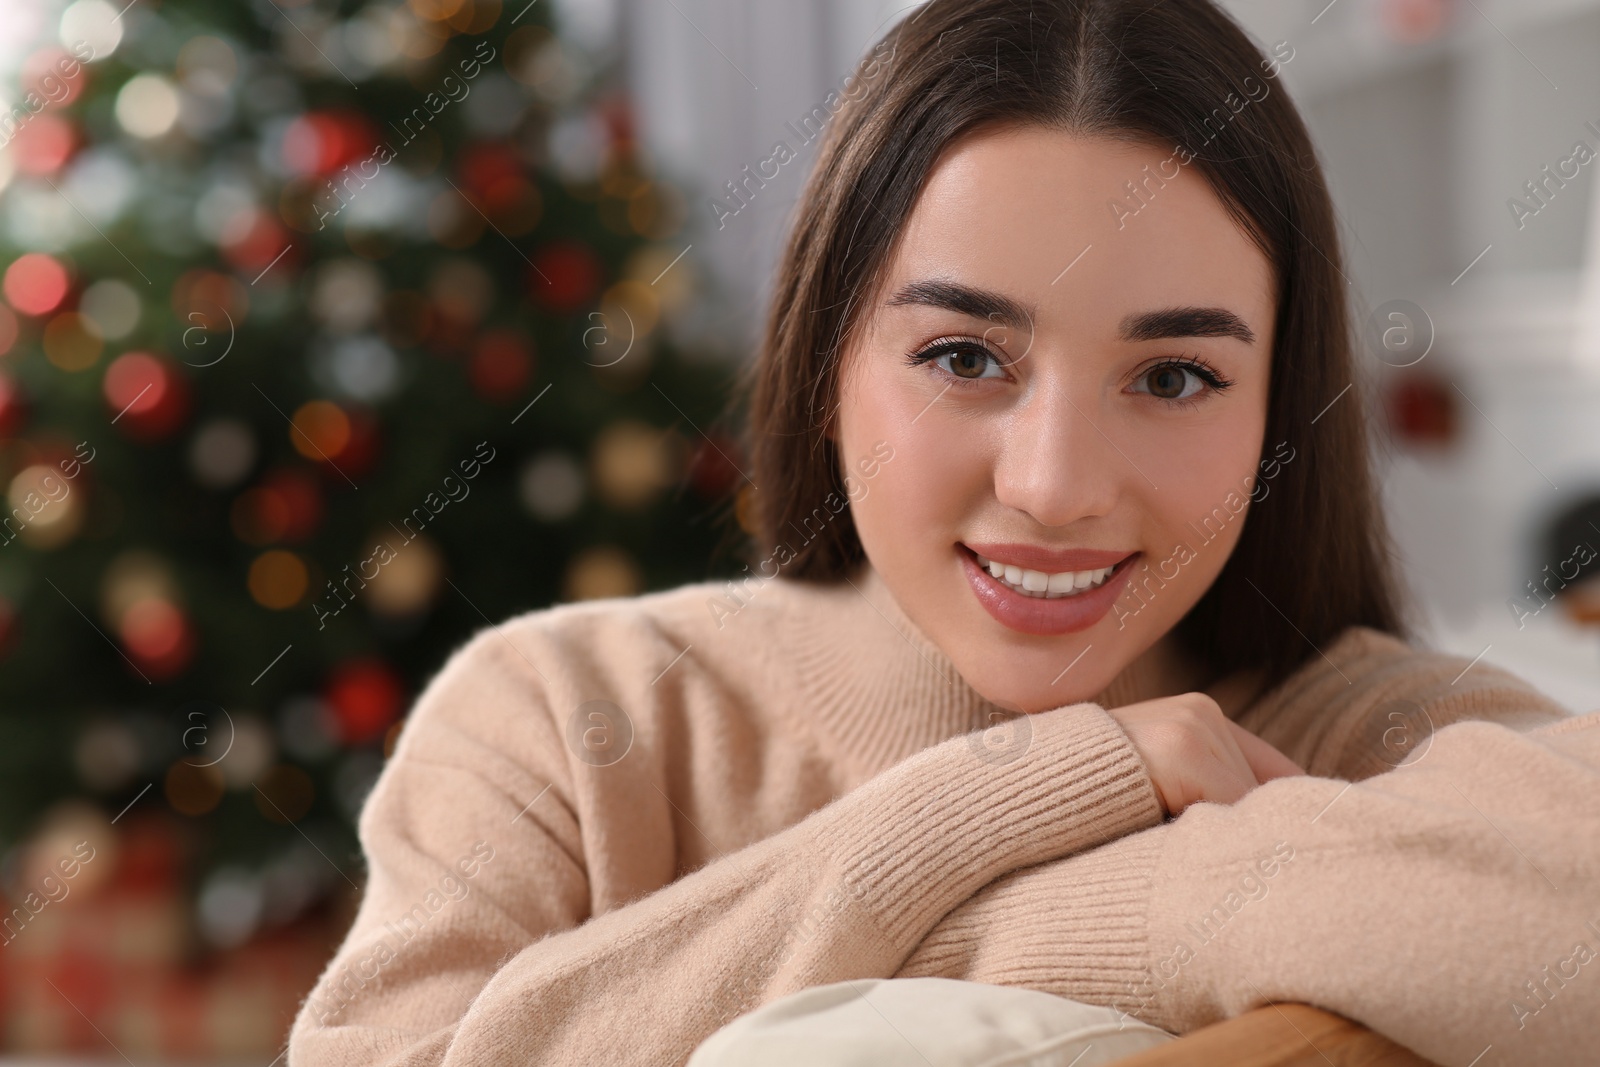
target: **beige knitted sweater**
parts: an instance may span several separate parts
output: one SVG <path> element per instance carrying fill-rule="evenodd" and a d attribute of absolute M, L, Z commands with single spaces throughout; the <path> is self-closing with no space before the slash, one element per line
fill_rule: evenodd
<path fill-rule="evenodd" d="M 1365 1023 L 1442 1064 L 1523 1065 L 1592 1063 L 1600 1030 L 1600 711 L 1578 718 L 1508 673 L 1357 628 L 1315 653 L 1289 681 L 1230 713 L 1308 769 L 1309 776 L 1271 781 L 1232 805 L 1199 804 L 1166 821 L 1139 755 L 1105 708 L 1200 687 L 1204 680 L 1163 641 L 1150 662 L 1123 672 L 1096 700 L 1012 720 L 984 701 L 899 608 L 873 569 L 830 587 L 778 579 L 731 602 L 719 583 L 536 611 L 479 634 L 453 657 L 419 698 L 359 821 L 370 872 L 357 920 L 293 1024 L 288 1066 L 681 1064 L 700 1041 L 741 1012 L 810 985 L 866 977 L 939 976 L 1030 987 L 1113 1007 L 1179 1033 L 1275 1000 L 1308 1001 Z"/>

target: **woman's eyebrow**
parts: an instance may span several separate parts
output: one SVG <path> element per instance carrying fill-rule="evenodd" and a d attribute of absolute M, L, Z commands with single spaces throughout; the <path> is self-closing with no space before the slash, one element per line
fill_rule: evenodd
<path fill-rule="evenodd" d="M 908 283 L 897 291 L 883 306 L 920 305 L 943 309 L 976 318 L 996 322 L 1019 330 L 1031 327 L 1035 314 L 1035 308 L 996 292 L 943 280 L 923 280 Z"/>
<path fill-rule="evenodd" d="M 1220 307 L 1174 307 L 1129 315 L 1121 322 L 1121 334 L 1126 341 L 1137 341 L 1189 337 L 1233 337 L 1247 344 L 1254 344 L 1255 334 L 1243 320 L 1232 312 Z"/>
<path fill-rule="evenodd" d="M 1034 307 L 996 292 L 945 280 L 931 279 L 907 283 L 885 302 L 885 306 L 919 305 L 937 308 L 1022 329 L 1030 328 L 1036 314 Z M 1249 344 L 1255 343 L 1255 334 L 1240 317 L 1225 308 L 1186 306 L 1130 314 L 1121 322 L 1121 334 L 1126 341 L 1140 341 L 1187 337 L 1232 337 Z"/>

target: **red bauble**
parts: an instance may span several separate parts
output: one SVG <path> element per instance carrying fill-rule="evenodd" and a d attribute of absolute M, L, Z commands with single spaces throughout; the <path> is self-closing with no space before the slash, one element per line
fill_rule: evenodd
<path fill-rule="evenodd" d="M 354 407 L 345 409 L 350 425 L 350 435 L 345 447 L 332 458 L 339 471 L 330 471 L 329 485 L 345 484 L 339 472 L 351 479 L 357 479 L 372 468 L 381 454 L 382 439 L 378 420 L 367 411 Z"/>
<path fill-rule="evenodd" d="M 542 200 L 520 157 L 507 145 L 496 143 L 481 143 L 468 148 L 459 167 L 460 182 L 472 202 L 489 217 L 492 223 L 510 236 L 519 236 L 532 230 L 542 213 Z"/>
<path fill-rule="evenodd" d="M 47 176 L 57 173 L 72 156 L 79 143 L 78 133 L 73 124 L 58 115 L 41 114 L 18 129 L 9 146 L 19 171 L 32 175 Z"/>
<path fill-rule="evenodd" d="M 238 236 L 222 247 L 223 255 L 234 267 L 256 277 L 271 265 L 276 271 L 291 267 L 295 253 L 285 251 L 292 245 L 287 229 L 273 216 L 258 210 L 252 210 L 249 226 L 241 228 Z"/>
<path fill-rule="evenodd" d="M 1456 0 L 1384 0 L 1380 10 L 1382 24 L 1393 38 L 1403 43 L 1414 44 L 1432 40 L 1442 33 L 1455 15 Z"/>
<path fill-rule="evenodd" d="M 594 110 L 607 132 L 612 154 L 619 155 L 630 151 L 635 142 L 636 124 L 629 97 L 625 94 L 614 92 L 599 100 Z"/>
<path fill-rule="evenodd" d="M 39 97 L 50 99 L 51 109 L 63 109 L 75 102 L 88 83 L 89 66 L 76 59 L 77 53 L 70 54 L 60 46 L 50 45 L 35 51 L 22 63 L 18 81 L 25 91 L 32 89 Z M 52 92 L 45 92 L 45 78 L 51 79 Z"/>
<path fill-rule="evenodd" d="M 385 662 L 376 658 L 351 659 L 338 667 L 328 681 L 324 695 L 327 702 L 334 710 L 340 727 L 342 741 L 348 745 L 362 744 L 381 736 L 398 717 L 405 700 L 404 688 L 398 676 Z"/>
<path fill-rule="evenodd" d="M 467 148 L 463 153 L 458 168 L 464 188 L 475 195 L 479 200 L 489 200 L 494 189 L 508 180 L 514 181 L 522 177 L 524 167 L 514 151 L 504 144 L 488 143 L 478 143 Z"/>
<path fill-rule="evenodd" d="M 18 382 L 8 374 L 0 373 L 0 439 L 11 438 L 25 423 L 31 408 L 27 395 Z"/>
<path fill-rule="evenodd" d="M 730 491 L 743 477 L 729 457 L 738 454 L 740 445 L 733 438 L 713 430 L 708 441 L 703 439 L 691 458 L 687 475 L 692 488 L 701 497 L 708 500 L 719 499 Z"/>
<path fill-rule="evenodd" d="M 310 470 L 300 467 L 280 467 L 266 474 L 261 481 L 260 491 L 270 499 L 275 518 L 280 519 L 281 539 L 288 542 L 301 542 L 310 537 L 320 525 L 324 512 L 323 491 L 319 481 Z"/>
<path fill-rule="evenodd" d="M 134 602 L 124 613 L 120 621 L 119 634 L 128 657 L 154 682 L 178 676 L 184 670 L 192 657 L 195 646 L 195 631 L 180 607 L 161 597 L 151 597 Z"/>
<path fill-rule="evenodd" d="M 57 308 L 66 297 L 70 283 L 69 273 L 60 260 L 43 253 L 31 252 L 18 257 L 5 270 L 3 285 L 5 297 L 16 310 L 28 315 L 43 316 Z"/>
<path fill-rule="evenodd" d="M 1403 374 L 1389 387 L 1386 399 L 1391 430 L 1397 439 L 1412 446 L 1443 448 L 1456 444 L 1458 439 L 1458 406 L 1455 394 L 1444 380 L 1433 374 L 1419 369 Z"/>
<path fill-rule="evenodd" d="M 469 378 L 475 391 L 486 400 L 496 403 L 508 403 L 520 396 L 532 374 L 534 361 L 531 340 L 515 329 L 487 331 L 479 340 L 468 368 Z"/>
<path fill-rule="evenodd" d="M 164 897 L 178 892 L 185 864 L 185 845 L 173 821 L 145 811 L 142 805 L 132 809 L 118 827 L 116 868 L 107 888 L 125 899 L 149 894 Z"/>
<path fill-rule="evenodd" d="M 146 352 L 129 352 L 119 357 L 108 366 L 103 383 L 103 392 L 116 427 L 130 438 L 142 441 L 158 440 L 169 435 L 184 423 L 190 409 L 190 392 L 186 377 L 169 358 Z"/>
<path fill-rule="evenodd" d="M 546 246 L 534 256 L 534 268 L 528 272 L 529 295 L 548 309 L 564 314 L 580 310 L 592 300 L 602 279 L 602 266 L 596 255 L 588 246 L 573 240 L 559 240 Z"/>
<path fill-rule="evenodd" d="M 331 175 L 350 164 L 364 161 L 371 155 L 376 143 L 376 136 L 372 122 L 362 113 L 348 109 L 338 109 L 310 112 L 294 120 L 285 132 L 282 147 L 284 163 L 289 170 L 297 175 L 324 177 Z"/>

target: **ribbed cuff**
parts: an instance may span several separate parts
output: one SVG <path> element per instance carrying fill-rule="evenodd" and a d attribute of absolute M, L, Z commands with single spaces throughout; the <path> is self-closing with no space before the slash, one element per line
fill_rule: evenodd
<path fill-rule="evenodd" d="M 896 944 L 912 947 L 947 913 L 991 881 L 1016 869 L 1070 855 L 1162 821 L 1164 813 L 1146 768 L 1120 724 L 1096 703 L 1082 703 L 1012 720 L 1004 726 L 1006 744 L 994 744 L 998 730 L 974 732 L 942 742 L 894 766 L 843 799 L 838 816 L 819 829 L 818 844 Z"/>
<path fill-rule="evenodd" d="M 1015 872 L 995 882 L 949 913 L 924 939 L 894 977 L 940 977 L 1031 988 L 1141 1016 L 1152 1010 L 1158 977 L 1150 970 L 1147 917 L 1153 873 L 1166 841 L 1165 833 L 1157 831 L 1129 835 L 1078 855 Z"/>

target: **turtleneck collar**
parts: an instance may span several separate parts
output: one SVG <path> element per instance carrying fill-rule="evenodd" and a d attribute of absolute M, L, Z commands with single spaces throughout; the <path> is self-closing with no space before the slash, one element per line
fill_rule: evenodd
<path fill-rule="evenodd" d="M 807 715 L 838 758 L 870 775 L 948 737 L 1008 721 L 1013 715 L 984 698 L 966 682 L 947 655 L 905 614 L 878 572 L 867 562 L 836 584 L 809 585 L 804 597 L 818 599 L 810 611 L 800 607 L 783 625 L 791 638 L 789 662 L 795 665 Z M 1180 650 L 1170 633 L 1122 671 L 1092 701 L 1107 709 L 1201 687 L 1204 668 Z"/>

